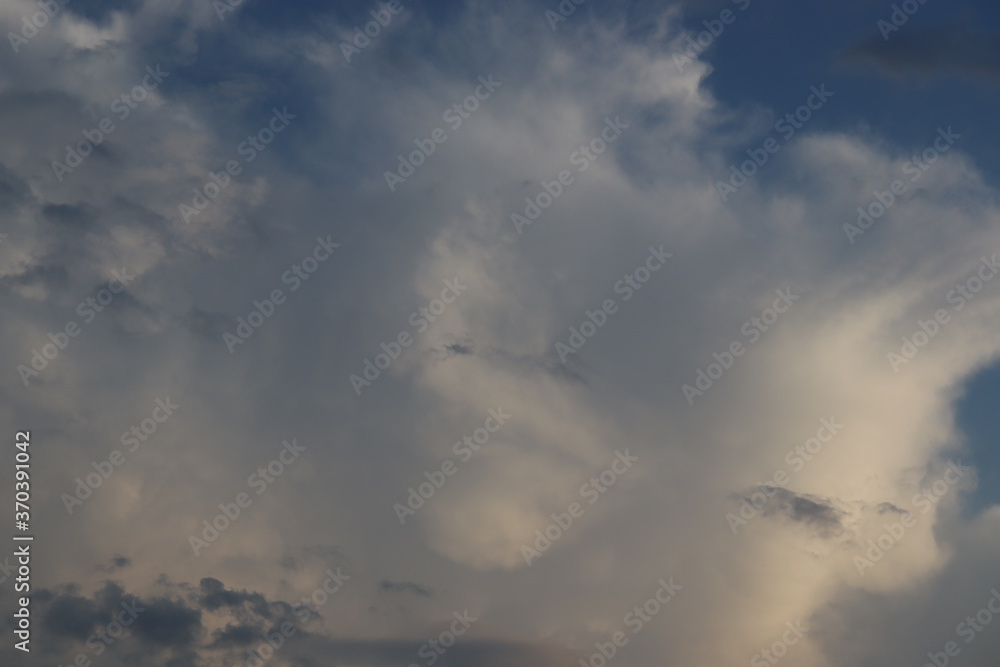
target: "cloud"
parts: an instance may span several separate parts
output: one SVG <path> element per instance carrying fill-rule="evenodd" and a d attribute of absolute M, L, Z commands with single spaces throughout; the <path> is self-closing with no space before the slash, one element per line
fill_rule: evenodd
<path fill-rule="evenodd" d="M 110 559 L 107 565 L 101 565 L 95 568 L 102 572 L 113 573 L 118 570 L 124 569 L 130 566 L 132 563 L 131 559 L 121 555 L 117 555 Z"/>
<path fill-rule="evenodd" d="M 1000 49 L 997 45 L 997 35 L 973 28 L 953 25 L 931 27 L 909 26 L 892 35 L 890 40 L 883 40 L 880 36 L 872 37 L 849 48 L 842 57 L 847 61 L 873 64 L 885 74 L 896 78 L 911 75 L 930 77 L 945 75 L 957 75 L 979 77 L 992 81 L 1000 77 Z"/>
<path fill-rule="evenodd" d="M 426 643 L 423 639 L 391 638 L 372 640 L 333 639 L 306 632 L 299 616 L 276 617 L 267 610 L 291 610 L 291 605 L 285 601 L 267 599 L 259 593 L 238 592 L 228 589 L 218 580 L 198 585 L 172 584 L 169 588 L 188 591 L 187 597 L 159 597 L 147 599 L 128 593 L 117 584 L 109 582 L 90 596 L 69 592 L 39 591 L 34 599 L 40 601 L 46 632 L 54 639 L 69 639 L 68 656 L 77 651 L 88 656 L 100 647 L 110 665 L 129 664 L 130 656 L 145 655 L 146 664 L 169 667 L 187 659 L 202 665 L 222 665 L 246 659 L 248 648 L 256 651 L 267 644 L 266 637 L 280 632 L 279 628 L 293 626 L 294 631 L 284 637 L 279 648 L 283 658 L 311 661 L 324 656 L 328 659 L 354 661 L 364 664 L 379 665 L 392 661 L 412 660 Z M 449 651 L 442 665 L 572 664 L 570 652 L 536 643 L 471 639 Z M 414 584 L 391 584 L 383 590 L 412 592 L 428 598 L 432 595 Z M 123 610 L 135 610 L 134 621 L 123 627 L 115 625 Z M 196 592 L 208 588 L 217 594 L 226 594 L 222 605 L 219 597 L 207 597 Z M 235 617 L 244 618 L 240 622 L 225 621 Z"/>
<path fill-rule="evenodd" d="M 224 629 L 216 630 L 213 634 L 213 641 L 208 648 L 239 648 L 259 642 L 262 634 L 260 625 L 249 624 L 227 624 Z"/>
<path fill-rule="evenodd" d="M 134 630 L 139 638 L 151 644 L 172 647 L 185 646 L 191 644 L 196 638 L 200 629 L 201 612 L 187 607 L 183 602 L 160 598 L 144 603 L 146 608 L 135 621 Z"/>
<path fill-rule="evenodd" d="M 97 626 L 100 622 L 109 620 L 108 614 L 102 612 L 94 602 L 76 595 L 64 594 L 54 598 L 43 618 L 46 631 L 54 635 L 70 637 L 79 640 L 86 638 Z"/>
<path fill-rule="evenodd" d="M 816 530 L 818 534 L 824 537 L 829 537 L 841 532 L 844 512 L 838 509 L 827 500 L 815 496 L 801 495 L 787 489 L 770 487 L 765 491 L 774 496 L 769 502 L 764 512 L 764 516 L 775 515 L 785 516 L 793 521 L 808 525 Z"/>
<path fill-rule="evenodd" d="M 433 592 L 429 589 L 412 582 L 396 582 L 385 580 L 379 583 L 379 591 L 395 593 L 410 593 L 419 597 L 433 597 Z"/>
<path fill-rule="evenodd" d="M 246 607 L 262 617 L 269 618 L 271 613 L 267 600 L 259 593 L 250 593 L 246 591 L 227 590 L 219 579 L 205 578 L 200 581 L 200 596 L 199 603 L 205 610 L 214 611 L 224 608 L 230 608 L 238 610 Z"/>
<path fill-rule="evenodd" d="M 685 593 L 629 640 L 628 661 L 661 665 L 743 664 L 799 617 L 820 625 L 787 658 L 804 667 L 914 664 L 890 649 L 949 632 L 960 619 L 926 611 L 943 595 L 954 613 L 978 608 L 999 554 L 996 511 L 965 520 L 959 511 L 973 475 L 921 512 L 914 499 L 963 446 L 952 404 L 966 378 L 999 356 L 1000 282 L 987 283 L 959 312 L 947 298 L 1000 244 L 996 190 L 960 144 L 936 162 L 855 245 L 842 227 L 904 172 L 909 147 L 848 128 L 803 127 L 728 203 L 720 201 L 715 183 L 730 176 L 732 157 L 762 144 L 775 112 L 762 109 L 747 118 L 712 95 L 704 61 L 678 70 L 671 56 L 687 44 L 674 9 L 646 14 L 656 30 L 634 34 L 625 18 L 577 14 L 552 33 L 540 4 L 474 1 L 435 19 L 412 3 L 402 20 L 348 64 L 337 45 L 357 24 L 319 9 L 295 22 L 219 22 L 210 4 L 134 3 L 98 23 L 73 13 L 33 39 L 30 54 L 4 53 L 1 139 L 2 254 L 5 432 L 32 427 L 45 480 L 35 493 L 39 544 L 75 544 L 76 550 L 41 549 L 36 571 L 56 574 L 33 598 L 50 646 L 26 664 L 72 659 L 127 598 L 147 607 L 101 663 L 218 666 L 244 661 L 340 564 L 351 577 L 281 649 L 275 664 L 407 664 L 464 609 L 481 619 L 440 661 L 445 665 L 571 665 L 614 636 L 665 577 L 676 576 Z M 51 167 L 102 113 L 156 62 L 172 74 L 74 173 L 59 182 Z M 778 490 L 771 516 L 732 534 L 725 521 L 734 497 L 780 469 L 794 476 L 793 491 Z M 952 320 L 897 373 L 886 358 L 941 308 Z M 16 371 L 72 319 L 82 328 L 27 386 Z M 854 563 L 905 510 L 917 523 L 863 575 Z M 124 266 L 138 277 L 88 322 L 76 309 Z M 391 193 L 384 174 L 445 127 L 449 137 Z M 453 447 L 499 406 L 512 417 L 467 461 Z M 297 118 L 250 161 L 238 148 L 285 105 Z M 233 159 L 243 168 L 189 224 L 178 213 Z M 447 459 L 457 468 L 403 527 L 392 507 L 438 476 Z M 349 382 L 403 333 L 413 338 L 359 397 Z M 503 84 L 455 129 L 443 117 L 491 74 Z M 520 234 L 512 222 L 566 170 L 574 179 Z M 834 414 L 845 430 L 797 470 L 793 455 Z M 117 451 L 126 458 L 71 515 L 63 503 Z M 259 493 L 252 486 L 292 437 L 307 450 Z M 423 326 L 410 320 L 458 278 L 469 290 Z M 553 348 L 589 321 L 595 330 L 564 365 Z M 632 290 L 650 250 L 663 244 L 671 263 Z M 307 260 L 319 236 L 345 248 L 312 273 Z M 156 399 L 169 396 L 182 407 L 147 434 Z M 802 295 L 778 321 L 767 320 L 778 288 Z M 601 481 L 625 448 L 639 460 L 611 485 Z M 243 321 L 254 331 L 231 355 L 221 339 Z M 701 372 L 713 382 L 692 405 L 681 390 Z M 9 30 L 35 4 L 18 0 L 0 14 Z M 214 525 L 219 536 L 196 557 L 188 541 Z M 540 536 L 552 543 L 529 566 L 522 552 Z M 615 117 L 628 126 L 612 144 L 601 133 Z M 856 652 L 838 648 L 854 628 L 866 638 Z M 598 327 L 594 314 L 610 298 L 618 308 Z M 135 429 L 146 436 L 133 451 L 122 440 Z M 715 370 L 736 341 L 745 351 Z M 412 609 L 392 593 L 418 595 Z M 268 310 L 276 289 L 285 301 Z"/>

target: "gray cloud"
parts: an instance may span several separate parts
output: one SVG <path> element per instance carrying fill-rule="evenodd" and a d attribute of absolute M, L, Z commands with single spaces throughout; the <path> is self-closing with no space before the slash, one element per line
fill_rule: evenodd
<path fill-rule="evenodd" d="M 379 583 L 379 591 L 395 593 L 409 593 L 421 597 L 432 597 L 433 593 L 431 590 L 413 582 L 404 581 L 402 582 L 397 582 L 384 580 Z"/>
<path fill-rule="evenodd" d="M 784 488 L 776 487 L 768 487 L 767 493 L 774 494 L 764 509 L 764 516 L 782 516 L 792 521 L 805 524 L 817 531 L 822 537 L 829 537 L 840 533 L 843 527 L 842 523 L 845 513 L 837 508 L 830 500 L 809 494 L 800 494 Z"/>
<path fill-rule="evenodd" d="M 112 557 L 106 565 L 99 565 L 96 569 L 102 572 L 111 573 L 128 567 L 132 564 L 132 560 L 124 556 L 118 555 Z"/>
<path fill-rule="evenodd" d="M 926 77 L 953 75 L 983 77 L 991 81 L 1000 77 L 1000 47 L 998 43 L 998 35 L 973 28 L 957 26 L 944 26 L 926 27 L 909 25 L 897 33 L 892 33 L 890 40 L 883 40 L 879 34 L 848 49 L 843 56 L 847 62 L 856 62 L 874 65 L 885 74 L 895 77 L 914 75 Z"/>

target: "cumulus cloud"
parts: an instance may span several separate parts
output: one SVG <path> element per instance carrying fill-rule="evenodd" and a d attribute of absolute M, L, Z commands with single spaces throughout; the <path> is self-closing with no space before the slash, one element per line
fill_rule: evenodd
<path fill-rule="evenodd" d="M 656 30 L 635 34 L 625 18 L 578 14 L 552 32 L 538 4 L 467 1 L 434 18 L 414 4 L 347 64 L 338 45 L 373 8 L 361 5 L 353 19 L 315 7 L 312 18 L 264 26 L 251 1 L 220 22 L 211 6 L 139 2 L 67 12 L 17 53 L 1 52 L 0 119 L 19 130 L 0 135 L 1 254 L 6 369 L 0 388 L 6 432 L 32 428 L 38 542 L 75 547 L 37 550 L 39 649 L 25 664 L 71 660 L 129 597 L 147 607 L 101 663 L 216 666 L 242 662 L 340 567 L 350 576 L 275 654 L 274 664 L 408 664 L 464 610 L 478 619 L 440 661 L 446 665 L 570 665 L 622 630 L 629 634 L 620 664 L 741 664 L 782 637 L 787 622 L 806 618 L 811 629 L 786 659 L 804 667 L 913 664 L 988 598 L 997 552 L 997 511 L 964 518 L 962 500 L 976 484 L 976 470 L 948 473 L 965 448 L 953 411 L 963 381 L 999 356 L 1000 282 L 987 282 L 959 309 L 949 294 L 978 273 L 1000 247 L 996 191 L 960 142 L 935 160 L 854 243 L 843 227 L 905 171 L 913 150 L 854 127 L 801 130 L 726 203 L 715 187 L 778 118 L 760 109 L 738 133 L 730 129 L 740 115 L 705 86 L 712 67 L 700 60 L 679 71 L 671 55 L 687 45 L 679 10 L 645 9 Z M 51 168 L 157 63 L 170 74 L 62 181 Z M 684 590 L 636 633 L 625 621 L 671 575 Z M 437 129 L 448 136 L 391 192 L 384 177 Z M 72 320 L 80 331 L 26 383 L 17 371 Z M 726 518 L 763 483 L 771 493 L 762 513 L 734 534 Z M 499 406 L 511 417 L 466 459 L 457 447 Z M 800 465 L 790 456 L 832 415 L 844 429 Z M 403 526 L 392 508 L 425 482 L 435 488 Z M 136 277 L 99 310 L 88 303 L 123 269 Z M 949 320 L 910 356 L 903 345 L 943 309 Z M 295 117 L 247 159 L 277 109 Z M 34 4 L 18 1 L 5 8 L 0 23 L 12 30 Z M 983 633 L 973 648 L 985 666 L 1000 635 Z M 479 103 L 457 127 L 445 118 L 471 96 Z M 187 222 L 180 208 L 200 195 L 211 200 Z M 467 287 L 437 313 L 447 280 Z M 487 100 L 474 97 L 482 76 L 500 82 Z M 306 447 L 294 464 L 280 457 L 291 439 Z M 168 397 L 180 407 L 160 422 L 155 401 Z M 672 256 L 654 271 L 647 259 L 659 247 Z M 318 261 L 318 238 L 342 247 Z M 615 460 L 626 449 L 637 461 L 624 471 Z M 778 294 L 795 295 L 774 320 Z M 69 513 L 65 495 L 87 496 Z M 369 380 L 359 395 L 350 375 Z M 525 545 L 542 552 L 528 564 Z M 227 350 L 224 333 L 243 341 Z M 575 349 L 561 360 L 556 343 Z M 895 369 L 888 354 L 908 355 Z"/>

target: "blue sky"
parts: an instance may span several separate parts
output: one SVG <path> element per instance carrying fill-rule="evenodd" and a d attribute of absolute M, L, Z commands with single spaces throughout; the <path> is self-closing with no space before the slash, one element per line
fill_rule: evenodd
<path fill-rule="evenodd" d="M 997 435 L 998 420 L 996 407 L 1000 392 L 1000 370 L 995 366 L 978 374 L 965 385 L 966 393 L 958 403 L 958 423 L 968 438 L 971 462 L 977 466 L 980 483 L 970 501 L 970 511 L 977 512 L 994 505 L 1000 501 L 1000 456 L 998 456 Z"/>

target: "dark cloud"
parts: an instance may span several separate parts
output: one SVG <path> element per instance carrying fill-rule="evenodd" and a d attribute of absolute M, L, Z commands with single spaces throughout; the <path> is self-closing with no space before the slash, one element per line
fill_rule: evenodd
<path fill-rule="evenodd" d="M 235 664 L 246 659 L 247 649 L 256 649 L 268 634 L 274 634 L 287 621 L 297 628 L 281 650 L 283 656 L 299 665 L 351 663 L 369 665 L 414 663 L 426 640 L 405 638 L 372 640 L 349 640 L 330 638 L 306 632 L 297 624 L 288 602 L 266 599 L 262 594 L 228 589 L 218 579 L 206 578 L 196 587 L 185 584 L 169 584 L 171 589 L 187 591 L 188 600 L 164 597 L 144 598 L 128 594 L 118 583 L 108 582 L 91 596 L 81 595 L 74 585 L 39 591 L 33 599 L 41 607 L 45 633 L 74 641 L 58 650 L 64 662 L 83 648 L 87 639 L 115 620 L 124 603 L 138 611 L 135 622 L 127 628 L 112 650 L 122 664 L 143 664 L 158 667 L 206 665 L 205 658 L 210 654 L 222 664 Z M 464 637 L 438 659 L 441 667 L 510 667 L 559 667 L 573 665 L 578 657 L 568 650 L 539 644 L 488 640 Z M 431 590 L 414 582 L 381 580 L 379 590 L 391 593 L 407 593 L 425 597 L 434 596 Z M 225 616 L 236 617 L 241 609 L 242 620 L 218 623 Z M 214 612 L 204 616 L 202 609 Z"/>
<path fill-rule="evenodd" d="M 225 588 L 221 581 L 208 577 L 202 579 L 200 583 L 201 596 L 199 602 L 204 609 L 211 611 L 215 611 L 225 607 L 233 609 L 245 607 L 253 613 L 269 620 L 273 616 L 270 603 L 259 593 L 252 593 L 245 591 L 238 591 Z"/>
<path fill-rule="evenodd" d="M 890 40 L 884 40 L 880 34 L 847 50 L 843 57 L 845 61 L 867 63 L 874 65 L 885 74 L 896 77 L 911 75 L 933 76 L 951 74 L 987 77 L 994 80 L 1000 77 L 1000 34 L 981 32 L 955 26 L 941 27 L 928 27 L 906 26 L 898 32 L 890 33 Z"/>
<path fill-rule="evenodd" d="M 93 208 L 85 204 L 76 205 L 62 204 L 51 204 L 43 206 L 42 210 L 43 217 L 46 221 L 58 225 L 88 227 L 92 225 L 95 215 Z"/>
<path fill-rule="evenodd" d="M 0 210 L 6 212 L 32 199 L 31 191 L 25 180 L 14 171 L 10 169 L 4 164 L 0 163 Z"/>
<path fill-rule="evenodd" d="M 549 374 L 557 378 L 570 381 L 581 384 L 587 384 L 586 379 L 581 375 L 569 367 L 568 365 L 558 361 L 550 359 L 541 363 L 542 369 Z"/>
<path fill-rule="evenodd" d="M 99 24 L 109 23 L 112 12 L 133 12 L 143 4 L 138 0 L 78 0 L 66 7 L 69 11 L 91 20 Z"/>
<path fill-rule="evenodd" d="M 535 373 L 539 371 L 561 380 L 566 380 L 576 383 L 586 384 L 586 380 L 578 373 L 569 367 L 568 363 L 564 363 L 554 354 L 535 356 L 516 355 L 505 350 L 490 348 L 477 350 L 471 341 L 452 343 L 444 346 L 436 353 L 438 358 L 443 361 L 451 360 L 457 357 L 475 356 L 500 366 L 516 368 L 523 372 Z M 575 357 L 569 357 L 567 361 L 572 359 L 576 362 Z"/>
<path fill-rule="evenodd" d="M 177 647 L 192 645 L 201 631 L 201 611 L 187 607 L 183 602 L 161 598 L 148 602 L 140 602 L 138 605 L 145 608 L 135 620 L 133 631 L 141 638 L 154 645 Z"/>
<path fill-rule="evenodd" d="M 184 602 L 163 597 L 147 600 L 126 594 L 123 588 L 115 582 L 107 582 L 104 587 L 95 592 L 92 598 L 78 595 L 73 587 L 66 587 L 64 592 L 42 591 L 34 599 L 47 606 L 41 614 L 43 626 L 49 635 L 84 642 L 93 634 L 114 621 L 123 609 L 135 609 L 137 613 L 133 622 L 124 630 L 141 643 L 161 647 L 184 647 L 194 645 L 201 632 L 201 610 L 191 608 Z"/>
<path fill-rule="evenodd" d="M 890 512 L 898 514 L 905 514 L 906 511 L 891 503 L 888 502 L 884 502 L 879 504 L 876 508 L 879 514 L 884 514 Z"/>
<path fill-rule="evenodd" d="M 249 645 L 255 641 L 259 641 L 261 636 L 261 629 L 258 625 L 252 624 L 227 624 L 224 629 L 216 630 L 213 634 L 213 641 L 208 648 L 233 647 L 240 647 Z"/>
<path fill-rule="evenodd" d="M 131 559 L 117 554 L 116 556 L 112 557 L 107 565 L 99 565 L 96 569 L 101 572 L 112 573 L 118 570 L 124 569 L 130 566 L 133 563 Z"/>
<path fill-rule="evenodd" d="M 42 618 L 45 630 L 48 634 L 84 641 L 108 615 L 92 600 L 74 595 L 60 595 L 53 600 L 48 609 Z"/>
<path fill-rule="evenodd" d="M 37 264 L 23 269 L 18 273 L 4 276 L 0 279 L 0 285 L 34 286 L 40 285 L 50 289 L 57 289 L 64 288 L 68 283 L 69 272 L 65 266 L 57 264 Z"/>
<path fill-rule="evenodd" d="M 833 506 L 830 502 L 819 497 L 807 494 L 798 494 L 782 487 L 765 487 L 765 492 L 771 496 L 763 511 L 763 516 L 782 516 L 794 522 L 804 524 L 816 530 L 821 537 L 830 537 L 842 531 L 842 520 L 845 514 Z"/>
<path fill-rule="evenodd" d="M 387 580 L 382 580 L 379 585 L 379 590 L 384 592 L 401 593 L 410 593 L 422 597 L 433 597 L 433 591 L 416 583 L 406 581 L 402 582 L 395 582 Z"/>

